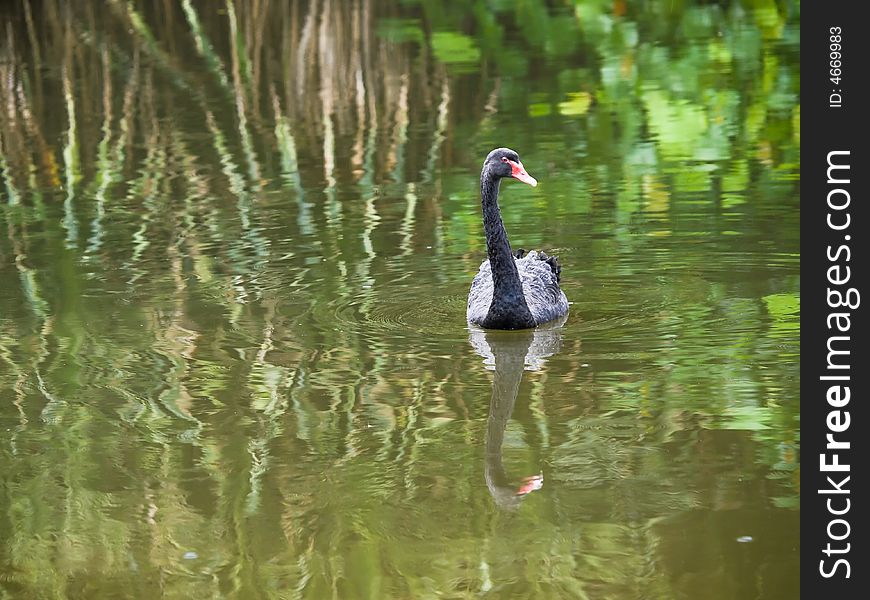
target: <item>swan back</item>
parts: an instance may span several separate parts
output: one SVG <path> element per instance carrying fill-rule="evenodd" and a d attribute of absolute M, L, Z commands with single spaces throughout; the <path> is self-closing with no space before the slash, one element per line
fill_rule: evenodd
<path fill-rule="evenodd" d="M 565 315 L 568 311 L 568 301 L 560 287 L 557 273 L 545 254 L 532 250 L 522 258 L 514 258 L 521 279 L 523 294 L 536 326 Z M 472 324 L 483 325 L 489 312 L 493 296 L 493 283 L 492 272 L 489 259 L 482 263 L 472 283 L 467 306 L 467 320 Z"/>

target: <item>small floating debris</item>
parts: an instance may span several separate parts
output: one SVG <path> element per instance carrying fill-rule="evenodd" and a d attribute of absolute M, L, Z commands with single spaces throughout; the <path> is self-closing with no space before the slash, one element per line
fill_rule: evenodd
<path fill-rule="evenodd" d="M 188 560 L 193 560 L 198 558 L 198 554 L 196 552 L 192 551 L 188 551 L 183 554 L 183 559 Z"/>
<path fill-rule="evenodd" d="M 746 535 L 748 536 L 741 536 L 736 539 L 737 542 L 742 543 L 746 543 L 753 542 L 754 538 L 751 536 Z"/>

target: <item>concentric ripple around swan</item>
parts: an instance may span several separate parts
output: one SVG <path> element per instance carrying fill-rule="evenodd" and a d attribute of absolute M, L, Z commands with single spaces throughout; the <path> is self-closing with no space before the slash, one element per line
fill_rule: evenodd
<path fill-rule="evenodd" d="M 455 328 L 457 341 L 463 339 L 465 334 L 463 321 L 466 299 L 461 288 L 456 293 L 440 294 L 424 293 L 412 284 L 402 285 L 394 284 L 379 288 L 364 288 L 350 294 L 343 295 L 326 302 L 316 302 L 312 308 L 313 319 L 320 327 L 352 335 L 359 335 L 370 342 L 385 342 L 413 339 L 415 344 L 426 344 L 427 340 L 439 339 L 439 345 L 443 342 L 445 333 Z"/>

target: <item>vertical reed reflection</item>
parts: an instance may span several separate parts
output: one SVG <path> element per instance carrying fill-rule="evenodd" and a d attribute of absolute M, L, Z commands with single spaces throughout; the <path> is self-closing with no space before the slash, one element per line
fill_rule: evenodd
<path fill-rule="evenodd" d="M 119 549 L 149 539 L 150 553 L 136 545 L 133 560 L 145 569 L 176 569 L 178 546 L 213 550 L 223 584 L 240 593 L 255 588 L 254 559 L 237 559 L 249 553 L 243 522 L 259 516 L 267 499 L 274 450 L 289 428 L 308 452 L 323 452 L 330 443 L 341 449 L 337 459 L 348 462 L 363 450 L 368 427 L 358 407 L 369 376 L 382 378 L 384 343 L 369 351 L 358 330 L 313 332 L 308 329 L 322 296 L 350 300 L 363 284 L 370 290 L 382 275 L 371 272 L 373 263 L 390 245 L 378 228 L 385 206 L 375 186 L 415 176 L 408 164 L 409 126 L 434 121 L 427 73 L 440 69 L 441 106 L 425 176 L 430 177 L 447 128 L 449 83 L 441 67 L 423 64 L 411 72 L 408 45 L 392 43 L 373 33 L 379 14 L 391 8 L 372 2 L 227 3 L 219 9 L 202 3 L 110 3 L 107 10 L 80 10 L 64 0 L 48 0 L 2 13 L 4 40 L 0 62 L 0 168 L 5 206 L 22 208 L 17 217 L 5 212 L 5 241 L 19 273 L 17 294 L 31 308 L 30 344 L 2 339 L 0 357 L 9 366 L 21 444 L 32 444 L 48 425 L 65 442 L 28 461 L 34 469 L 46 460 L 85 510 L 79 513 L 58 499 L 45 508 L 58 517 L 35 531 L 16 519 L 17 535 L 62 536 L 68 568 L 51 565 L 52 544 L 28 546 L 33 558 L 13 550 L 14 559 L 26 569 L 38 564 L 45 576 L 28 584 L 48 590 L 90 561 L 106 572 L 118 568 Z M 321 399 L 308 387 L 336 362 L 352 365 L 354 353 L 366 364 L 331 391 L 330 428 L 342 432 L 339 441 L 323 430 Z M 107 485 L 85 497 L 90 465 L 104 464 L 106 447 L 122 448 L 131 432 L 139 443 L 118 453 L 117 467 L 145 478 L 132 486 L 110 468 L 102 471 Z M 123 506 L 143 514 L 135 524 L 107 518 L 89 534 L 85 523 L 103 513 L 99 506 Z M 25 478 L 37 497 L 63 498 L 53 483 Z M 354 181 L 363 203 L 346 208 L 338 189 Z M 413 202 L 404 213 L 403 236 L 435 224 L 415 222 Z M 269 277 L 286 264 L 291 302 Z M 402 425 L 402 454 L 413 445 L 418 419 Z M 110 419 L 116 412 L 130 429 L 109 425 L 94 439 L 93 424 Z M 94 553 L 73 551 L 73 547 L 106 548 L 112 560 L 93 561 Z M 227 438 L 224 420 L 238 420 L 245 435 Z M 292 198 L 278 215 L 272 213 L 276 192 Z M 188 482 L 205 478 L 215 487 L 196 492 Z M 291 236 L 272 219 L 296 223 Z M 305 289 L 332 278 L 316 296 Z M 235 522 L 237 536 L 218 533 Z M 64 455 L 72 447 L 83 453 L 75 459 Z M 297 338 L 313 335 L 321 339 L 300 343 Z"/>

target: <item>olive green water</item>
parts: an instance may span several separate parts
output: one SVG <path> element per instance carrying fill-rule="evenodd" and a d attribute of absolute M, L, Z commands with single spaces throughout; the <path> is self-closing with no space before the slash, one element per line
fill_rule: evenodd
<path fill-rule="evenodd" d="M 456 2 L 99 2 L 28 1 L 0 10 L 0 598 L 157 598 L 796 598 L 799 579 L 799 5 L 795 2 Z M 478 193 L 479 167 L 488 150 L 504 144 L 516 149 L 539 186 L 505 182 L 500 200 L 513 246 L 557 253 L 571 312 L 565 324 L 534 332 L 471 332 L 465 322 L 465 294 L 485 253 Z"/>

